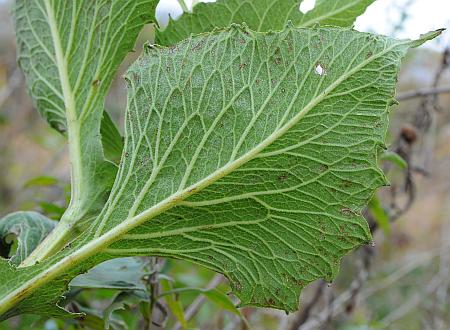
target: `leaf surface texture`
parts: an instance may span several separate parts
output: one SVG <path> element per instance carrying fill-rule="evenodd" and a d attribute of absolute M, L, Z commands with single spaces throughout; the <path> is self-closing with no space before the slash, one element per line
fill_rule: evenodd
<path fill-rule="evenodd" d="M 56 301 L 72 278 L 104 260 L 121 256 L 152 255 L 186 259 L 222 273 L 228 278 L 242 305 L 271 307 L 292 311 L 297 309 L 301 288 L 320 277 L 332 281 L 344 254 L 372 239 L 361 211 L 377 187 L 387 182 L 377 164 L 377 151 L 383 147 L 400 61 L 408 49 L 438 35 L 440 31 L 425 36 L 418 41 L 398 40 L 344 29 L 330 28 L 301 29 L 290 27 L 275 33 L 259 33 L 235 25 L 229 29 L 192 37 L 176 45 L 164 48 L 147 46 L 144 53 L 127 74 L 129 88 L 124 151 L 112 192 L 101 214 L 80 237 L 60 253 L 36 266 L 2 272 L 0 284 L 0 311 L 9 316 L 29 310 L 45 313 L 50 303 Z M 22 294 L 18 303 L 11 300 L 18 293 Z M 7 276 L 6 272 L 16 272 L 15 277 Z"/>
<path fill-rule="evenodd" d="M 224 28 L 233 23 L 241 24 L 246 23 L 252 30 L 261 32 L 282 30 L 290 20 L 297 27 L 310 27 L 316 24 L 348 27 L 352 25 L 357 17 L 361 15 L 374 0 L 317 0 L 314 8 L 306 13 L 302 13 L 299 8 L 303 1 L 295 0 L 219 0 L 211 3 L 199 3 L 194 6 L 192 13 L 185 13 L 176 20 L 170 20 L 166 28 L 157 32 L 157 44 L 170 45 L 186 38 L 191 34 L 197 34 L 211 31 L 217 28 Z"/>
<path fill-rule="evenodd" d="M 116 166 L 105 160 L 100 135 L 100 129 L 103 113 L 105 96 L 120 64 L 126 55 L 132 48 L 141 29 L 145 24 L 154 20 L 156 0 L 87 0 L 71 1 L 49 0 L 16 0 L 13 9 L 18 49 L 18 62 L 26 77 L 28 90 L 38 110 L 51 126 L 68 135 L 72 180 L 72 193 L 70 207 L 61 221 L 71 228 L 69 235 L 75 236 L 84 228 L 84 224 L 100 211 L 110 191 L 116 172 Z M 117 148 L 116 141 L 109 133 L 103 140 L 104 149 L 107 156 Z M 110 129 L 102 132 L 110 133 Z"/>
<path fill-rule="evenodd" d="M 17 239 L 17 249 L 13 256 L 10 259 L 10 263 L 17 265 L 27 257 L 55 226 L 58 223 L 36 212 L 28 211 L 20 211 L 9 214 L 0 219 L 0 238 L 2 241 L 1 246 L 5 247 L 13 242 L 7 242 L 12 239 Z M 14 237 L 10 237 L 11 234 Z"/>

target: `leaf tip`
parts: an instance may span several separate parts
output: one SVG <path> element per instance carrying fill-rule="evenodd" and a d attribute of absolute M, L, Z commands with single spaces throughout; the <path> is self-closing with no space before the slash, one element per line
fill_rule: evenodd
<path fill-rule="evenodd" d="M 411 41 L 411 47 L 413 48 L 418 47 L 425 43 L 426 42 L 431 40 L 434 39 L 439 36 L 446 30 L 445 28 L 441 28 L 434 31 L 431 31 L 427 33 L 420 35 L 419 39 Z"/>

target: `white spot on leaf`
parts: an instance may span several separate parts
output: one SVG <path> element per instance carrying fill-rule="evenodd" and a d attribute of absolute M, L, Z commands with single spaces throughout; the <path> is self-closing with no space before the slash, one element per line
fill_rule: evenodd
<path fill-rule="evenodd" d="M 304 15 L 313 9 L 314 9 L 316 0 L 303 0 L 300 4 L 299 9 Z"/>
<path fill-rule="evenodd" d="M 315 73 L 321 76 L 325 75 L 326 73 L 325 69 L 319 64 L 315 67 Z"/>

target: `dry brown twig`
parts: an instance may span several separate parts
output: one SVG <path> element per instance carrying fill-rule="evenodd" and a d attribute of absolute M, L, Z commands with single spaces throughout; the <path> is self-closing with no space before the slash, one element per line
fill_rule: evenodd
<path fill-rule="evenodd" d="M 450 93 L 450 86 L 441 86 L 439 87 L 426 88 L 405 92 L 401 93 L 396 96 L 397 101 L 403 101 L 410 100 L 416 98 L 422 98 L 424 97 Z"/>
<path fill-rule="evenodd" d="M 21 72 L 19 68 L 17 66 L 13 71 L 13 72 L 9 78 L 7 83 L 5 87 L 0 90 L 0 109 L 2 108 L 4 104 L 18 87 L 21 85 L 23 77 Z"/>

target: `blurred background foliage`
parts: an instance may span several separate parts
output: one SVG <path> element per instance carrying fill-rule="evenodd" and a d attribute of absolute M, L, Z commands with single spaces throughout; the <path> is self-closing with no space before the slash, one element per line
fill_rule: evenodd
<path fill-rule="evenodd" d="M 33 316 L 22 316 L 0 323 L 0 329 L 102 329 L 108 326 L 113 329 L 144 329 L 150 327 L 149 314 L 156 313 L 154 328 L 245 329 L 250 325 L 254 329 L 450 329 L 450 323 L 450 122 L 450 93 L 419 97 L 407 93 L 430 88 L 444 88 L 450 85 L 450 44 L 416 50 L 410 52 L 402 67 L 398 88 L 399 104 L 393 107 L 389 137 L 389 152 L 381 157 L 381 163 L 393 186 L 381 189 L 372 201 L 366 214 L 374 234 L 374 245 L 354 252 L 344 260 L 337 280 L 331 284 L 317 282 L 303 291 L 301 311 L 290 315 L 275 310 L 248 308 L 237 310 L 226 280 L 212 272 L 186 262 L 153 258 L 131 258 L 115 260 L 75 281 L 64 303 L 69 309 L 86 313 L 85 319 L 64 321 Z M 45 123 L 34 109 L 24 87 L 24 79 L 15 62 L 15 42 L 8 1 L 0 2 L 0 216 L 16 210 L 34 210 L 58 221 L 67 206 L 70 193 L 67 150 L 64 138 Z M 112 118 L 123 127 L 123 115 L 126 104 L 126 87 L 121 75 L 137 56 L 138 52 L 128 55 L 111 89 L 106 106 Z M 404 5 L 395 7 L 398 15 L 386 15 L 386 23 L 394 35 L 401 32 L 408 17 L 408 9 L 415 1 L 403 1 Z M 140 49 L 143 42 L 153 38 L 153 29 L 150 25 L 142 31 L 136 49 Z M 151 294 L 159 298 L 155 301 L 148 299 Z"/>

